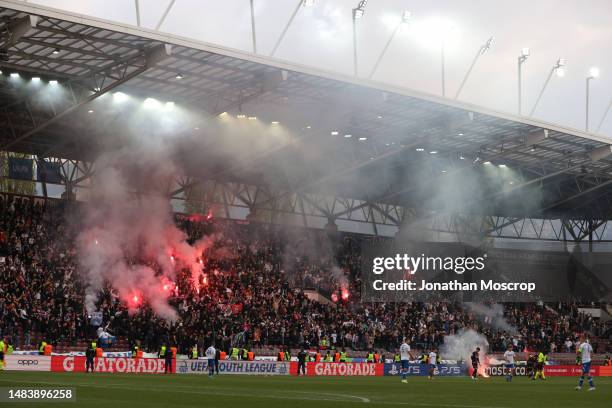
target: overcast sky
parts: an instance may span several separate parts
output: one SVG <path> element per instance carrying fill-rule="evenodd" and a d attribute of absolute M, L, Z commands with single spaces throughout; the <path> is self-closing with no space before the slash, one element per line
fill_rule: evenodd
<path fill-rule="evenodd" d="M 373 79 L 436 95 L 441 93 L 440 66 L 440 27 L 454 26 L 447 39 L 447 96 L 453 97 L 478 48 L 491 36 L 496 36 L 493 48 L 480 59 L 459 99 L 489 108 L 517 113 L 517 58 L 522 47 L 531 47 L 531 55 L 524 67 L 524 115 L 530 111 L 551 68 L 560 57 L 568 59 L 564 78 L 553 77 L 534 116 L 547 121 L 580 129 L 585 127 L 585 79 L 592 65 L 600 68 L 601 76 L 591 83 L 591 130 L 595 131 L 612 98 L 612 0 L 369 0 L 363 19 L 358 22 L 359 73 L 366 78 L 404 10 L 412 11 L 412 20 L 398 32 Z M 359 0 L 316 0 L 314 7 L 300 9 L 275 57 L 294 62 L 349 74 L 353 73 L 351 10 Z M 249 0 L 176 0 L 160 30 L 169 33 L 247 51 L 252 50 Z M 268 56 L 299 0 L 255 0 L 258 53 Z M 29 0 L 31 2 L 106 19 L 136 25 L 135 1 L 129 0 Z M 140 0 L 141 25 L 152 29 L 156 27 L 171 0 Z M 612 112 L 601 128 L 600 133 L 612 138 Z"/>

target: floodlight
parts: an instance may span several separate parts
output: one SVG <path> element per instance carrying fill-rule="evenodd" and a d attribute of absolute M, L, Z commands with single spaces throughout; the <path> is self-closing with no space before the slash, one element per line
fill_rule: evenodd
<path fill-rule="evenodd" d="M 589 71 L 589 74 L 590 78 L 598 78 L 600 74 L 600 71 L 598 67 L 591 67 Z"/>
<path fill-rule="evenodd" d="M 353 18 L 356 20 L 360 19 L 363 17 L 364 11 L 363 9 L 357 8 L 355 9 L 353 9 Z"/>
<path fill-rule="evenodd" d="M 184 78 L 184 77 L 181 73 L 177 73 L 175 77 L 175 79 L 179 80 Z"/>
<path fill-rule="evenodd" d="M 31 80 L 33 82 L 40 82 L 40 77 L 32 77 Z"/>
<path fill-rule="evenodd" d="M 359 137 L 359 141 L 363 141 L 367 140 L 367 137 Z"/>
<path fill-rule="evenodd" d="M 59 48 L 55 48 L 52 53 L 55 54 L 55 55 L 60 53 L 60 52 Z"/>
<path fill-rule="evenodd" d="M 51 85 L 57 85 L 58 83 L 58 81 L 56 80 L 50 80 L 49 83 Z"/>
<path fill-rule="evenodd" d="M 338 135 L 340 133 L 337 131 L 331 131 L 331 135 L 334 136 Z"/>
<path fill-rule="evenodd" d="M 165 108 L 168 109 L 173 109 L 175 105 L 176 104 L 172 101 L 169 101 L 165 103 Z"/>
<path fill-rule="evenodd" d="M 143 103 L 144 107 L 150 109 L 157 108 L 160 106 L 160 102 L 153 98 L 149 98 L 146 98 Z M 115 94 L 115 98 L 117 95 L 118 94 Z"/>
<path fill-rule="evenodd" d="M 113 100 L 117 102 L 122 102 L 126 100 L 127 100 L 128 96 L 125 93 L 121 92 L 115 92 L 113 95 Z"/>
<path fill-rule="evenodd" d="M 526 58 L 530 56 L 530 48 L 526 47 L 525 47 L 521 49 L 521 55 Z"/>
<path fill-rule="evenodd" d="M 353 136 L 350 134 L 345 134 L 344 137 L 346 138 L 350 138 Z"/>
<path fill-rule="evenodd" d="M 565 69 L 562 67 L 560 67 L 556 69 L 556 75 L 559 77 L 564 77 L 565 75 Z"/>
<path fill-rule="evenodd" d="M 20 77 L 20 74 L 15 72 L 11 73 L 10 76 L 11 78 L 15 78 L 15 79 Z"/>
<path fill-rule="evenodd" d="M 278 121 L 272 121 L 271 124 L 276 125 L 280 124 L 279 123 Z"/>

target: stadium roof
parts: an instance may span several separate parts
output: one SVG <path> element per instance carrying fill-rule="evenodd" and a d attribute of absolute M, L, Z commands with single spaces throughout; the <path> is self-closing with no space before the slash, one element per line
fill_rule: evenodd
<path fill-rule="evenodd" d="M 452 211 L 501 217 L 508 226 L 525 217 L 571 219 L 597 227 L 610 217 L 612 185 L 612 159 L 609 140 L 595 135 L 371 81 L 317 70 L 287 62 L 142 29 L 14 1 L 1 0 L 0 9 L 1 40 L 8 59 L 0 63 L 5 76 L 14 71 L 27 76 L 59 81 L 69 91 L 63 101 L 48 103 L 34 102 L 30 94 L 6 79 L 0 82 L 1 121 L 0 150 L 31 153 L 43 157 L 59 157 L 92 162 L 100 151 L 122 143 L 113 126 L 99 126 L 113 120 L 98 114 L 94 120 L 87 116 L 87 104 L 106 92 L 120 90 L 126 93 L 172 101 L 211 115 L 244 113 L 265 121 L 277 121 L 300 136 L 300 143 L 281 146 L 243 158 L 239 166 L 223 169 L 224 158 L 212 149 L 202 152 L 204 162 L 213 163 L 212 178 L 256 184 L 264 178 L 270 190 L 341 197 L 360 200 L 339 212 L 328 208 L 330 219 L 362 208 L 377 212 L 382 222 L 401 223 L 388 210 L 398 206 L 419 212 L 448 211 L 455 193 L 460 203 L 452 202 Z M 468 199 L 448 187 L 453 185 L 478 187 L 478 193 Z M 317 147 L 318 157 L 305 158 L 302 150 L 305 144 Z M 293 171 L 279 173 L 290 161 Z M 173 192 L 180 195 L 188 187 L 184 185 Z"/>

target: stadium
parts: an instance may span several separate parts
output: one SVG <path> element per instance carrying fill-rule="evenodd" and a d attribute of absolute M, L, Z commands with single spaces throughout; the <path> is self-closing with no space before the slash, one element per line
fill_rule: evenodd
<path fill-rule="evenodd" d="M 605 407 L 612 401 L 612 231 L 612 144 L 604 132 L 609 106 L 596 131 L 589 131 L 589 92 L 600 71 L 592 69 L 586 79 L 586 129 L 528 116 L 520 82 L 530 50 L 522 49 L 518 58 L 518 112 L 512 113 L 459 99 L 462 89 L 477 86 L 473 72 L 495 45 L 492 37 L 481 46 L 450 97 L 442 41 L 442 95 L 413 89 L 377 79 L 405 26 L 419 26 L 418 13 L 403 12 L 369 60 L 362 55 L 369 38 L 359 35 L 360 25 L 376 12 L 375 1 L 351 1 L 344 16 L 349 39 L 347 73 L 280 58 L 283 49 L 307 46 L 291 40 L 293 25 L 340 1 L 292 1 L 265 53 L 255 34 L 269 32 L 256 1 L 244 2 L 249 27 L 248 51 L 165 31 L 162 24 L 182 7 L 180 0 L 164 2 L 154 23 L 145 25 L 146 2 L 128 2 L 135 21 L 112 17 L 78 13 L 59 2 L 0 0 L 0 166 L 0 402 L 30 406 L 195 406 L 317 407 L 358 406 L 387 407 Z M 553 75 L 564 76 L 565 60 L 557 60 L 535 102 L 533 114 Z M 558 111 L 567 101 L 550 101 Z"/>

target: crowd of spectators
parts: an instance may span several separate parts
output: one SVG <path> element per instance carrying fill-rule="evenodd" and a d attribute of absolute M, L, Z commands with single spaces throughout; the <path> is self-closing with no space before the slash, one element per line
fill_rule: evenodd
<path fill-rule="evenodd" d="M 541 348 L 550 351 L 573 351 L 577 334 L 585 331 L 603 338 L 611 336 L 603 324 L 580 312 L 574 304 L 504 304 L 504 318 L 515 329 L 502 328 L 457 303 L 436 302 L 424 303 L 364 303 L 359 300 L 360 239 L 358 235 L 342 234 L 330 235 L 324 231 L 280 228 L 271 225 L 242 223 L 177 215 L 174 220 L 192 242 L 206 235 L 215 234 L 214 243 L 203 256 L 203 288 L 198 292 L 187 285 L 189 271 L 178 271 L 178 292 L 169 300 L 179 313 L 178 321 L 169 322 L 159 318 L 145 305 L 132 315 L 110 285 L 99 295 L 97 307 L 101 314 L 94 326 L 84 306 L 84 286 L 79 279 L 73 227 L 68 216 L 76 204 L 3 195 L 0 199 L 0 336 L 9 337 L 18 348 L 32 346 L 42 339 L 52 344 L 73 344 L 94 337 L 99 324 L 107 332 L 149 351 L 157 350 L 162 344 L 175 345 L 184 353 L 197 343 L 202 350 L 212 338 L 223 349 L 238 345 L 259 348 L 306 345 L 365 350 L 375 349 L 394 351 L 406 335 L 415 348 L 426 349 L 441 346 L 445 336 L 466 329 L 473 329 L 486 335 L 492 351 L 504 350 L 510 343 L 518 350 Z M 312 297 L 312 292 L 325 295 L 325 299 Z"/>

